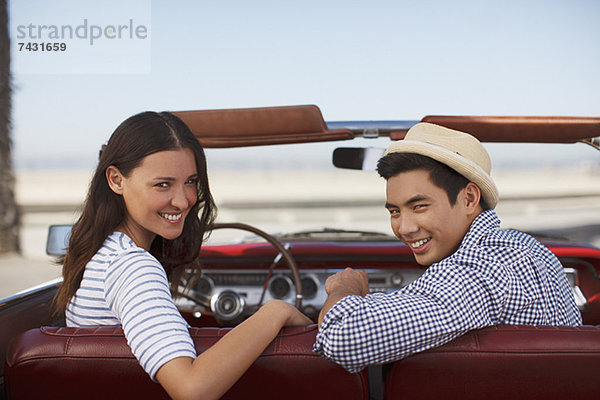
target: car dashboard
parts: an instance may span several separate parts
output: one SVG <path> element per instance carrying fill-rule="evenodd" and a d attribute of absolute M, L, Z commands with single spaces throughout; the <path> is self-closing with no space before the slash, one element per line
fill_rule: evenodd
<path fill-rule="evenodd" d="M 184 296 L 176 297 L 176 303 L 191 326 L 233 326 L 251 314 L 267 301 L 275 299 L 295 304 L 297 300 L 294 276 L 277 251 L 267 243 L 247 243 L 204 247 L 200 255 L 202 271 L 189 271 Z M 416 263 L 409 248 L 398 241 L 366 242 L 303 242 L 287 244 L 297 264 L 301 286 L 301 310 L 315 321 L 327 297 L 325 283 L 328 277 L 347 267 L 367 271 L 371 292 L 390 292 L 403 288 L 420 277 L 426 268 Z M 600 281 L 597 274 L 600 269 L 600 251 L 592 247 L 560 243 L 545 243 L 558 256 L 564 267 L 578 306 L 587 324 L 600 324 Z"/>

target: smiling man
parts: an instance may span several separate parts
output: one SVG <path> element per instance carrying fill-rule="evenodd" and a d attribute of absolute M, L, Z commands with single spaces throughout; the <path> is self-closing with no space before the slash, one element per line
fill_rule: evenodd
<path fill-rule="evenodd" d="M 389 294 L 378 293 L 370 294 L 366 272 L 348 268 L 328 278 L 326 285 L 328 297 L 319 317 L 319 332 L 313 350 L 353 372 L 358 371 L 369 365 L 390 362 L 445 343 L 471 330 L 499 324 L 553 325 L 576 326 L 581 324 L 581 317 L 562 266 L 554 254 L 533 238 L 521 232 L 500 229 L 500 221 L 494 211 L 498 201 L 498 191 L 490 176 L 491 164 L 489 156 L 479 141 L 471 135 L 428 123 L 419 123 L 409 130 L 404 140 L 392 144 L 378 164 L 378 172 L 387 181 L 385 206 L 389 211 L 393 233 L 411 249 L 418 263 L 428 267 L 424 274 L 410 285 Z"/>

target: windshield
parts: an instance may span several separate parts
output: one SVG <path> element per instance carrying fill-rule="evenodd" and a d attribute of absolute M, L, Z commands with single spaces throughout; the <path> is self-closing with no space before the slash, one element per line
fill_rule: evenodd
<path fill-rule="evenodd" d="M 219 207 L 219 222 L 243 222 L 255 225 L 271 233 L 286 233 L 329 230 L 312 236 L 314 240 L 344 239 L 339 230 L 376 232 L 391 235 L 388 212 L 385 208 L 385 181 L 374 171 L 365 171 L 338 169 L 333 166 L 331 160 L 333 150 L 338 147 L 375 147 L 386 148 L 390 143 L 388 137 L 348 141 L 223 149 L 206 149 L 212 190 Z M 600 153 L 589 146 L 582 144 L 539 144 L 485 143 L 493 162 L 492 175 L 499 187 L 500 201 L 497 210 L 505 228 L 512 228 L 549 236 L 600 245 Z M 220 232 L 213 237 L 213 241 L 228 240 L 240 232 Z M 376 236 L 365 234 L 363 240 L 378 240 Z"/>

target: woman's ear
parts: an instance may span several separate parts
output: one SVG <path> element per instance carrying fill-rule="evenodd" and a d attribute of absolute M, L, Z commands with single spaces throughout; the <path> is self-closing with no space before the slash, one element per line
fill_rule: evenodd
<path fill-rule="evenodd" d="M 109 186 L 113 192 L 119 195 L 123 195 L 123 182 L 124 180 L 122 175 L 119 170 L 115 166 L 111 165 L 106 169 L 105 173 L 107 181 Z"/>
<path fill-rule="evenodd" d="M 469 182 L 465 188 L 463 189 L 464 193 L 464 204 L 466 208 L 470 211 L 475 211 L 480 204 L 481 198 L 481 191 L 479 187 L 473 182 Z"/>

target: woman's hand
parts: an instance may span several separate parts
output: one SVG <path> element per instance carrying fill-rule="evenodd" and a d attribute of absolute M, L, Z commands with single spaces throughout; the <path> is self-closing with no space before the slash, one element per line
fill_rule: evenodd
<path fill-rule="evenodd" d="M 282 315 L 284 318 L 283 326 L 304 326 L 315 323 L 313 321 L 297 309 L 297 308 L 290 304 L 280 300 L 269 300 L 263 307 L 265 310 L 265 312 L 273 313 L 274 318 L 276 316 Z"/>
<path fill-rule="evenodd" d="M 304 326 L 309 325 L 314 323 L 313 321 L 295 307 L 290 304 L 291 310 L 291 314 L 284 326 Z"/>

